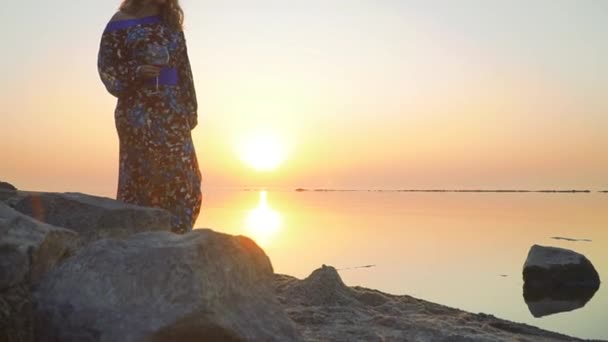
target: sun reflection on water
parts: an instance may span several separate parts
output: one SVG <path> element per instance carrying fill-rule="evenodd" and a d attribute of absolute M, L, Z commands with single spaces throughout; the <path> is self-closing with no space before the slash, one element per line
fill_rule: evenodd
<path fill-rule="evenodd" d="M 250 211 L 247 216 L 245 224 L 248 232 L 259 245 L 266 246 L 276 237 L 276 235 L 280 232 L 282 224 L 282 217 L 278 212 L 269 207 L 267 198 L 268 196 L 267 191 L 260 191 L 260 200 L 257 208 Z"/>

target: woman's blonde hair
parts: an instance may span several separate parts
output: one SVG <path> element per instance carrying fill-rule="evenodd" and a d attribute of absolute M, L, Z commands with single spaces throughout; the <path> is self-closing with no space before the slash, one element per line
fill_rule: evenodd
<path fill-rule="evenodd" d="M 164 22 L 170 27 L 175 30 L 180 31 L 183 29 L 184 13 L 180 5 L 179 4 L 179 0 L 167 0 L 165 4 L 161 7 L 161 16 Z M 124 0 L 120 6 L 120 10 L 128 14 L 132 15 L 138 12 L 142 5 L 143 0 Z"/>

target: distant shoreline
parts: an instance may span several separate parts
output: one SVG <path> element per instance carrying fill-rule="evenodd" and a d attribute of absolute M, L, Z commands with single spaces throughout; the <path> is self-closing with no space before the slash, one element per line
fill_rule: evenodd
<path fill-rule="evenodd" d="M 253 192 L 261 191 L 302 192 L 365 192 L 388 193 L 531 193 L 576 194 L 604 193 L 608 193 L 608 190 L 571 189 L 541 189 L 537 190 L 531 189 L 341 189 L 319 188 L 307 188 L 285 189 L 275 189 L 269 188 L 258 187 L 254 188 L 247 188 L 233 189 L 238 191 Z"/>
<path fill-rule="evenodd" d="M 566 193 L 570 194 L 577 193 L 592 193 L 592 190 L 582 190 L 578 189 L 564 190 L 558 190 L 554 189 L 542 190 L 512 189 L 396 189 L 392 190 L 372 189 L 326 189 L 320 188 L 314 189 L 298 188 L 293 191 L 300 192 L 386 192 L 431 193 Z M 598 191 L 605 193 L 608 191 Z"/>

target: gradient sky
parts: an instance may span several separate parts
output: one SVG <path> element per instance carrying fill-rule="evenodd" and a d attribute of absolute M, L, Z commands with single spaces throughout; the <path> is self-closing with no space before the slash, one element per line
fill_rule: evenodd
<path fill-rule="evenodd" d="M 301 0 L 236 0 L 206 1 L 184 0 L 187 34 L 200 105 L 200 127 L 193 132 L 206 187 L 270 186 L 303 186 L 413 188 L 608 188 L 608 114 L 608 38 L 608 1 L 600 0 L 419 0 Z M 0 69 L 1 138 L 0 153 L 0 176 L 22 188 L 58 191 L 79 191 L 113 195 L 116 187 L 118 143 L 113 120 L 114 98 L 106 93 L 97 76 L 96 58 L 100 35 L 119 2 L 110 0 L 68 1 L 21 0 L 5 4 L 0 14 L 2 47 Z M 288 161 L 274 173 L 259 174 L 242 164 L 233 150 L 244 137 L 262 132 L 277 134 L 290 151 Z"/>

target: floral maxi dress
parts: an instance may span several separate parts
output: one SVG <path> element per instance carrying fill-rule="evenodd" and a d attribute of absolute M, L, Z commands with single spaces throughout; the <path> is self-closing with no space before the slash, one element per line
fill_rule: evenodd
<path fill-rule="evenodd" d="M 190 132 L 197 124 L 197 103 L 192 74 L 183 32 L 174 30 L 164 24 L 159 16 L 143 18 L 110 22 L 103 33 L 98 59 L 99 74 L 107 90 L 118 99 L 115 115 L 115 122 L 120 142 L 119 179 L 117 199 L 131 204 L 167 209 L 172 215 L 172 228 L 177 234 L 191 231 L 200 211 L 202 198 L 201 191 L 201 176 Z M 157 65 L 163 67 L 159 78 L 145 81 L 136 78 L 136 68 L 142 65 Z M 158 63 L 159 54 L 164 61 Z"/>

